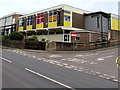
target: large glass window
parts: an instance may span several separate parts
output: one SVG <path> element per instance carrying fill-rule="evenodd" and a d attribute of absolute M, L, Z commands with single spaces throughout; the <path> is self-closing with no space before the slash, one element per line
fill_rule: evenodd
<path fill-rule="evenodd" d="M 19 20 L 19 27 L 23 27 L 24 23 L 24 19 L 22 18 L 20 19 Z"/>
<path fill-rule="evenodd" d="M 27 19 L 27 26 L 31 26 L 32 24 L 32 16 L 28 16 Z"/>
<path fill-rule="evenodd" d="M 37 24 L 40 24 L 44 23 L 44 14 L 37 14 Z"/>
<path fill-rule="evenodd" d="M 7 17 L 6 20 L 6 25 L 8 25 L 12 24 L 12 17 Z"/>
<path fill-rule="evenodd" d="M 69 42 L 69 35 L 64 35 L 64 42 Z"/>
<path fill-rule="evenodd" d="M 0 26 L 2 26 L 2 19 L 0 19 Z"/>
<path fill-rule="evenodd" d="M 70 16 L 64 15 L 64 21 L 70 21 Z"/>
<path fill-rule="evenodd" d="M 5 18 L 3 18 L 1 22 L 2 22 L 2 26 L 5 26 Z"/>
<path fill-rule="evenodd" d="M 101 18 L 97 17 L 97 28 L 99 28 L 100 24 L 100 19 Z"/>
<path fill-rule="evenodd" d="M 49 14 L 49 22 L 56 22 L 57 20 L 57 14 L 58 16 L 57 10 L 52 10 L 54 11 L 50 11 Z"/>
<path fill-rule="evenodd" d="M 12 19 L 12 24 L 15 24 L 15 18 Z"/>
<path fill-rule="evenodd" d="M 70 14 L 70 11 L 66 11 L 65 9 L 64 13 Z"/>

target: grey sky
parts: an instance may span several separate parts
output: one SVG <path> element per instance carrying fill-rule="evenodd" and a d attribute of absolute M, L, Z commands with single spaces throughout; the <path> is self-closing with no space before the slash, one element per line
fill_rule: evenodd
<path fill-rule="evenodd" d="M 94 12 L 95 11 L 102 11 L 110 13 L 118 14 L 118 1 L 120 0 L 0 0 L 0 10 L 1 12 L 0 17 L 1 17 L 5 15 L 10 14 L 14 12 L 20 12 L 26 14 L 30 13 L 44 9 L 55 6 L 61 4 L 65 4 L 78 8 L 85 10 Z"/>

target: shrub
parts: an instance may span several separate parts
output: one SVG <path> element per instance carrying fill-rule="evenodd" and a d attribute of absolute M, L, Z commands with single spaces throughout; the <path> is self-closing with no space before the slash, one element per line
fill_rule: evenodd
<path fill-rule="evenodd" d="M 40 41 L 45 42 L 47 40 L 44 38 Z"/>
<path fill-rule="evenodd" d="M 9 35 L 10 40 L 23 40 L 24 36 L 22 33 L 18 32 L 14 32 Z"/>
<path fill-rule="evenodd" d="M 2 39 L 6 40 L 10 40 L 10 37 L 7 35 L 3 36 L 2 35 Z"/>
<path fill-rule="evenodd" d="M 30 38 L 29 39 L 29 40 L 34 41 L 39 41 L 37 37 L 38 36 L 34 36 L 34 35 Z"/>

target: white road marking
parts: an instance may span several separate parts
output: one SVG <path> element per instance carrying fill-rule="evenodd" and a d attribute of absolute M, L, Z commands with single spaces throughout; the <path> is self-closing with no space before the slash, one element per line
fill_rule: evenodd
<path fill-rule="evenodd" d="M 84 55 L 87 56 L 94 56 L 99 54 L 87 54 L 89 55 Z"/>
<path fill-rule="evenodd" d="M 36 56 L 31 56 L 34 58 L 36 58 Z"/>
<path fill-rule="evenodd" d="M 103 58 L 98 58 L 97 61 L 103 61 L 105 59 Z"/>
<path fill-rule="evenodd" d="M 63 57 L 60 55 L 52 55 L 49 57 Z"/>
<path fill-rule="evenodd" d="M 82 57 L 84 55 L 77 55 L 74 57 Z"/>
<path fill-rule="evenodd" d="M 39 76 L 51 81 L 65 87 L 70 89 L 75 90 L 75 89 L 69 86 L 55 80 L 46 76 L 36 72 L 27 68 L 24 69 L 26 70 Z"/>
<path fill-rule="evenodd" d="M 64 66 L 65 64 L 65 66 L 69 64 L 63 63 Z"/>
<path fill-rule="evenodd" d="M 59 66 L 64 66 L 61 64 L 56 64 Z"/>
<path fill-rule="evenodd" d="M 108 55 L 110 56 L 101 57 L 96 60 L 101 61 L 102 61 L 106 58 L 110 58 L 115 56 L 111 55 Z"/>
<path fill-rule="evenodd" d="M 99 75 L 99 77 L 103 78 L 107 78 L 101 75 Z"/>
<path fill-rule="evenodd" d="M 24 53 L 24 57 L 25 56 L 28 54 Z"/>
<path fill-rule="evenodd" d="M 100 75 L 100 72 L 94 72 L 98 75 Z"/>
<path fill-rule="evenodd" d="M 70 69 L 72 67 L 68 66 L 65 66 L 65 67 Z"/>
<path fill-rule="evenodd" d="M 115 79 L 112 81 L 119 82 L 117 81 L 119 80 Z"/>
<path fill-rule="evenodd" d="M 78 71 L 82 71 L 84 70 L 78 69 Z"/>
<path fill-rule="evenodd" d="M 88 64 L 97 64 L 99 63 L 91 62 Z"/>
<path fill-rule="evenodd" d="M 24 52 L 19 52 L 21 54 Z"/>
<path fill-rule="evenodd" d="M 9 60 L 2 57 L 0 57 L 2 59 L 5 61 L 7 61 L 7 62 L 11 63 L 13 62 Z"/>

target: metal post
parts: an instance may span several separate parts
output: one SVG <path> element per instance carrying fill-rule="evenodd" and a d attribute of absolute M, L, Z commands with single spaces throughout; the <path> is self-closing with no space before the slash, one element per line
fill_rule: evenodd
<path fill-rule="evenodd" d="M 27 31 L 25 32 L 26 34 L 26 38 L 27 36 Z"/>
<path fill-rule="evenodd" d="M 37 31 L 35 29 L 35 33 L 37 37 Z"/>
<path fill-rule="evenodd" d="M 64 29 L 63 31 L 63 43 L 64 41 Z"/>

